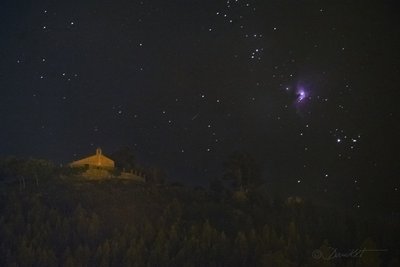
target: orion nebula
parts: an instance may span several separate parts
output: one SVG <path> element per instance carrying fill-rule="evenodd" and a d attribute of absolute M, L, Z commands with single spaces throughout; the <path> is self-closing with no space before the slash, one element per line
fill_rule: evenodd
<path fill-rule="evenodd" d="M 296 102 L 299 103 L 304 102 L 304 100 L 308 97 L 309 93 L 303 88 L 305 87 L 300 86 L 297 88 L 296 95 Z"/>

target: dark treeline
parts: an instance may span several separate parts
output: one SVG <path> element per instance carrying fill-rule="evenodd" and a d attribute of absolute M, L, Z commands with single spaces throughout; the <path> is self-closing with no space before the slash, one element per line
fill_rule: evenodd
<path fill-rule="evenodd" d="M 220 181 L 213 181 L 208 189 L 154 183 L 138 184 L 131 182 L 114 180 L 91 182 L 79 179 L 74 170 L 54 167 L 50 162 L 9 158 L 1 161 L 0 224 L 0 266 L 399 266 L 399 224 L 397 216 L 369 216 L 365 218 L 360 214 L 349 213 L 336 209 L 319 206 L 306 199 L 283 199 L 267 194 L 263 186 L 250 178 L 256 176 L 251 159 L 236 155 L 228 165 L 227 178 L 234 182 L 234 187 L 227 187 Z M 344 255 L 332 254 L 335 248 L 340 253 L 348 253 L 356 249 L 384 250 Z"/>

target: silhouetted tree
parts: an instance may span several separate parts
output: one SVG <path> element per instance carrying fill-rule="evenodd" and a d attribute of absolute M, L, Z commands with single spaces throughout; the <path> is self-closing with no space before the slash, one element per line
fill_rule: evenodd
<path fill-rule="evenodd" d="M 27 176 L 31 176 L 35 181 L 37 187 L 39 184 L 39 176 L 40 178 L 41 179 L 46 179 L 50 177 L 53 173 L 54 169 L 54 167 L 52 163 L 48 161 L 40 159 L 33 159 L 31 158 L 24 163 L 24 169 Z"/>
<path fill-rule="evenodd" d="M 25 161 L 22 159 L 14 157 L 9 157 L 3 160 L 2 161 L 2 172 L 4 176 L 10 179 L 17 178 L 19 183 L 20 189 L 25 189 L 26 185 L 25 176 L 26 174 Z"/>
<path fill-rule="evenodd" d="M 219 199 L 222 197 L 224 190 L 224 186 L 222 180 L 218 178 L 215 178 L 210 181 L 209 187 L 211 191 L 214 195 L 215 196 Z"/>
<path fill-rule="evenodd" d="M 261 174 L 259 165 L 257 164 L 255 160 L 250 154 L 236 151 L 237 152 L 232 153 L 224 163 L 224 167 L 225 171 L 224 178 L 232 181 L 234 186 L 241 191 L 247 191 L 251 187 L 256 185 L 260 183 L 261 179 Z"/>
<path fill-rule="evenodd" d="M 116 151 L 109 156 L 114 160 L 115 164 L 115 167 L 121 169 L 119 170 L 124 170 L 128 171 L 134 169 L 136 165 L 135 157 L 133 149 L 129 147 L 125 147 Z"/>

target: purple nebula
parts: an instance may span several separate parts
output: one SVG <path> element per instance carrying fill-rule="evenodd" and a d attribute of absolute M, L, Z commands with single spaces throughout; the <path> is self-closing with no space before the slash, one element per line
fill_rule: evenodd
<path fill-rule="evenodd" d="M 303 101 L 308 95 L 306 91 L 305 92 L 304 88 L 300 87 L 299 89 L 298 87 L 297 94 L 297 102 L 299 103 Z"/>

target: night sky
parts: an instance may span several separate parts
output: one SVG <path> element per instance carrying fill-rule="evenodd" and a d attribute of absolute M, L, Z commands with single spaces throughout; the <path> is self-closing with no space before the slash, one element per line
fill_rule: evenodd
<path fill-rule="evenodd" d="M 222 175 L 222 164 L 231 152 L 238 150 L 251 153 L 262 166 L 264 179 L 271 188 L 285 189 L 292 194 L 325 195 L 327 199 L 345 200 L 349 207 L 367 208 L 370 202 L 384 199 L 399 200 L 399 128 L 399 22 L 393 1 L 187 1 L 122 1 L 19 1 L 3 0 L 0 4 L 0 154 L 51 159 L 57 163 L 66 163 L 93 153 L 99 145 L 107 155 L 124 146 L 134 148 L 139 163 L 163 167 L 171 179 L 191 184 L 207 184 L 210 179 Z"/>

